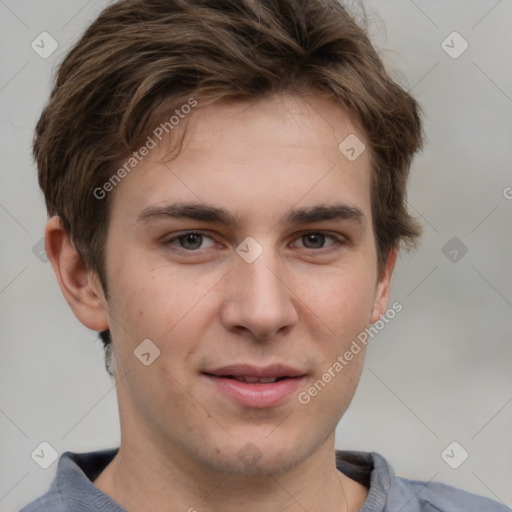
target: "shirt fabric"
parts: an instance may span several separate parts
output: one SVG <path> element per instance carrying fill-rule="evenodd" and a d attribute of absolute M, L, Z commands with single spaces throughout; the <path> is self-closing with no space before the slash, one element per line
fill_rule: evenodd
<path fill-rule="evenodd" d="M 492 500 L 469 493 L 441 483 L 416 481 L 396 476 L 392 467 L 382 456 L 374 452 L 340 451 L 336 450 L 336 465 L 339 471 L 369 488 L 368 496 L 359 512 L 511 512 L 508 507 Z M 127 512 L 123 508 L 102 492 L 92 483 L 116 455 L 118 449 L 81 453 L 65 452 L 59 459 L 57 473 L 48 492 L 24 508 L 19 512 Z"/>

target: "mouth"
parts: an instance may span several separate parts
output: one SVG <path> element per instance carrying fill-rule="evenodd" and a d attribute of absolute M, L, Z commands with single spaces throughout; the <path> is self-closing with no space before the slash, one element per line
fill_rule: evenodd
<path fill-rule="evenodd" d="M 285 401 L 298 387 L 306 377 L 306 373 L 296 368 L 278 364 L 264 367 L 257 367 L 250 365 L 233 365 L 206 371 L 202 373 L 222 396 L 244 407 L 259 408 L 266 408 L 273 407 Z"/>
<path fill-rule="evenodd" d="M 213 377 L 231 379 L 241 382 L 249 384 L 265 384 L 277 382 L 289 378 L 297 378 L 295 377 L 289 377 L 285 376 L 277 377 L 264 377 L 244 376 L 222 375 L 217 375 L 206 373 L 205 374 Z"/>

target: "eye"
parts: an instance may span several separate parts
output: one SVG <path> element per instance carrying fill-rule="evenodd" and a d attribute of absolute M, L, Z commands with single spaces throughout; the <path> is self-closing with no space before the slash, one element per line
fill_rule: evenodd
<path fill-rule="evenodd" d="M 343 245 L 343 241 L 341 238 L 321 232 L 310 232 L 304 234 L 296 240 L 301 240 L 304 244 L 306 249 L 323 249 L 337 244 L 339 245 Z M 333 240 L 334 241 L 327 246 L 323 246 L 327 239 Z"/>
<path fill-rule="evenodd" d="M 215 242 L 212 237 L 200 232 L 192 231 L 183 232 L 172 237 L 165 241 L 165 245 L 170 246 L 172 250 L 191 252 L 198 252 L 202 249 L 206 249 L 215 246 Z M 310 232 L 302 234 L 295 242 L 301 241 L 303 248 L 311 250 L 318 250 L 327 249 L 336 245 L 344 245 L 345 241 L 340 235 L 340 237 L 319 231 L 320 232 Z M 204 245 L 206 240 L 210 240 L 209 244 Z M 330 243 L 325 244 L 330 241 Z"/>
<path fill-rule="evenodd" d="M 208 239 L 213 242 L 208 246 L 210 247 L 214 245 L 213 239 L 205 234 L 197 232 L 186 232 L 168 239 L 164 244 L 172 246 L 175 248 L 193 252 L 205 247 L 201 247 L 202 243 L 204 239 Z M 180 245 L 178 246 L 175 245 L 176 241 Z"/>

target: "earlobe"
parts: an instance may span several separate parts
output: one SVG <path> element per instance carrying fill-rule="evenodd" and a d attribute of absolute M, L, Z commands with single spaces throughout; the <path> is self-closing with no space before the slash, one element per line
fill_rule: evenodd
<path fill-rule="evenodd" d="M 45 231 L 45 250 L 57 278 L 62 293 L 79 321 L 91 330 L 100 331 L 108 329 L 107 304 L 99 281 L 93 273 L 87 269 L 85 263 L 67 234 L 60 217 L 56 216 L 49 219 Z"/>
<path fill-rule="evenodd" d="M 395 247 L 389 251 L 385 267 L 379 277 L 376 290 L 375 300 L 370 322 L 374 323 L 380 319 L 385 312 L 389 302 L 391 279 L 397 256 L 397 248 Z"/>

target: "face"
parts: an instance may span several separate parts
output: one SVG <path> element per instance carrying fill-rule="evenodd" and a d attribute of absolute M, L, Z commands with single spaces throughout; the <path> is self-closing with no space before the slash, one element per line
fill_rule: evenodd
<path fill-rule="evenodd" d="M 240 473 L 253 471 L 278 472 L 308 458 L 330 437 L 353 396 L 363 365 L 364 346 L 339 372 L 332 368 L 363 330 L 385 312 L 389 274 L 377 274 L 377 259 L 370 206 L 370 156 L 367 150 L 352 162 L 337 148 L 350 133 L 365 141 L 343 110 L 321 97 L 274 96 L 251 103 L 219 103 L 195 110 L 187 120 L 187 136 L 178 157 L 165 163 L 165 145 L 155 149 L 112 191 L 112 208 L 106 248 L 106 272 L 109 291 L 109 324 L 114 344 L 119 400 L 123 438 L 157 448 L 168 457 L 195 462 L 212 469 Z"/>

